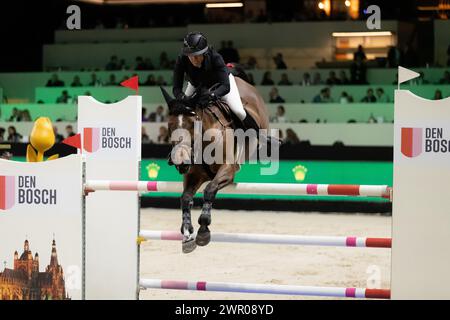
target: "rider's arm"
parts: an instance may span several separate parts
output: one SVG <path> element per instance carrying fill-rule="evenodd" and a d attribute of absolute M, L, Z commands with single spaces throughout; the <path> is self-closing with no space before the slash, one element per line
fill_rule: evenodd
<path fill-rule="evenodd" d="M 183 89 L 184 75 L 185 72 L 183 63 L 182 58 L 182 56 L 179 56 L 176 61 L 173 77 L 173 93 L 176 98 L 181 98 L 184 94 L 182 90 Z"/>
<path fill-rule="evenodd" d="M 225 64 L 225 63 L 221 55 L 217 54 L 214 54 L 212 58 L 212 64 L 217 76 L 218 83 L 220 84 L 213 92 L 216 97 L 220 98 L 224 96 L 229 93 L 230 89 L 229 75 L 228 68 Z"/>

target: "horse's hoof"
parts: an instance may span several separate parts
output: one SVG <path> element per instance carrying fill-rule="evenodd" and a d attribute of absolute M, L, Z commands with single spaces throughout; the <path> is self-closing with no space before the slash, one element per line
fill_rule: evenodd
<path fill-rule="evenodd" d="M 190 253 L 196 249 L 197 245 L 195 239 L 192 237 L 191 237 L 187 239 L 182 241 L 182 250 L 184 254 Z"/>
<path fill-rule="evenodd" d="M 211 235 L 210 231 L 208 227 L 204 225 L 201 225 L 197 233 L 197 235 L 195 241 L 198 246 L 205 246 L 209 243 L 211 239 Z"/>

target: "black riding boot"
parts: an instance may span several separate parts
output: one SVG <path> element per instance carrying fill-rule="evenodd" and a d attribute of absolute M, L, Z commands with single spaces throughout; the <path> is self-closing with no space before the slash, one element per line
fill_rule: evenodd
<path fill-rule="evenodd" d="M 242 121 L 243 127 L 244 130 L 253 129 L 258 133 L 260 128 L 259 126 L 251 115 L 250 115 L 247 111 L 246 116 Z"/>
<path fill-rule="evenodd" d="M 271 148 L 272 143 L 273 144 L 277 146 L 281 145 L 281 140 L 276 138 L 269 135 L 267 135 L 267 130 L 261 132 L 259 131 L 260 129 L 258 125 L 252 116 L 247 112 L 246 116 L 242 122 L 244 127 L 243 129 L 245 130 L 250 129 L 254 129 L 258 135 L 259 142 L 264 145 L 265 144 L 267 144 L 268 148 Z"/>

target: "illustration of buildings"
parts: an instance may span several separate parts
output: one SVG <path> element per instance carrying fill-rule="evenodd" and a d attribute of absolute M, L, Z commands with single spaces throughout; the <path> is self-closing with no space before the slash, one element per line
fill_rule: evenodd
<path fill-rule="evenodd" d="M 14 254 L 14 269 L 5 268 L 0 274 L 0 300 L 59 300 L 70 299 L 66 293 L 64 275 L 62 267 L 58 264 L 58 260 L 55 240 L 53 240 L 50 262 L 43 273 L 39 271 L 39 257 L 38 252 L 33 256 L 29 246 L 28 240 L 24 241 L 24 250 L 20 257 L 16 250 Z"/>

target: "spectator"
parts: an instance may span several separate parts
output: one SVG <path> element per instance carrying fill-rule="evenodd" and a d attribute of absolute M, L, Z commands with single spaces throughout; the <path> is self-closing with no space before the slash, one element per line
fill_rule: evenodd
<path fill-rule="evenodd" d="M 357 51 L 354 52 L 354 59 L 352 60 L 356 61 L 359 60 L 363 61 L 367 60 L 364 50 L 362 46 L 363 45 L 359 45 Z"/>
<path fill-rule="evenodd" d="M 343 70 L 341 70 L 339 74 L 339 80 L 341 85 L 346 85 L 350 84 L 350 80 L 349 80 L 345 71 Z"/>
<path fill-rule="evenodd" d="M 351 83 L 354 84 L 367 84 L 366 75 L 366 65 L 363 59 L 359 56 L 357 56 L 356 60 L 352 63 L 350 71 L 351 77 Z"/>
<path fill-rule="evenodd" d="M 257 61 L 255 57 L 254 56 L 250 56 L 248 59 L 247 64 L 245 66 L 246 69 L 256 69 L 257 67 Z"/>
<path fill-rule="evenodd" d="M 376 103 L 377 101 L 377 100 L 374 94 L 373 89 L 369 88 L 367 91 L 367 92 L 366 96 L 362 98 L 361 102 L 366 103 Z"/>
<path fill-rule="evenodd" d="M 283 132 L 281 129 L 277 128 L 275 129 L 271 129 L 273 130 L 277 130 L 277 132 L 278 136 L 276 134 L 272 136 L 274 136 L 277 137 L 282 141 L 284 141 Z"/>
<path fill-rule="evenodd" d="M 450 68 L 450 43 L 447 49 L 447 59 L 448 57 L 447 62 L 447 66 L 449 66 Z"/>
<path fill-rule="evenodd" d="M 118 29 L 128 29 L 128 25 L 126 21 L 125 20 L 121 18 L 117 18 L 115 28 Z"/>
<path fill-rule="evenodd" d="M 281 76 L 281 79 L 278 83 L 278 85 L 292 85 L 292 82 L 288 79 L 288 75 L 285 73 L 284 72 Z"/>
<path fill-rule="evenodd" d="M 350 103 L 350 99 L 348 93 L 345 91 L 344 90 L 341 94 L 339 101 L 342 104 L 346 104 Z"/>
<path fill-rule="evenodd" d="M 110 74 L 108 82 L 105 84 L 108 86 L 117 86 L 118 84 L 116 78 L 117 77 L 113 74 Z"/>
<path fill-rule="evenodd" d="M 425 79 L 423 70 L 419 72 L 420 76 L 411 80 L 410 79 L 410 84 L 413 85 L 418 85 L 429 84 L 429 81 Z"/>
<path fill-rule="evenodd" d="M 300 139 L 299 138 L 295 132 L 292 128 L 288 128 L 287 130 L 286 128 L 286 138 L 284 139 L 284 143 L 289 144 L 298 144 L 300 143 Z"/>
<path fill-rule="evenodd" d="M 229 61 L 225 61 L 226 63 L 228 62 L 232 62 L 239 63 L 240 61 L 240 56 L 238 51 L 235 47 L 234 49 L 233 41 L 229 40 L 227 43 L 228 57 L 231 60 Z"/>
<path fill-rule="evenodd" d="M 261 84 L 262 85 L 274 85 L 274 82 L 271 77 L 271 73 L 268 71 L 267 71 L 263 74 L 263 78 Z"/>
<path fill-rule="evenodd" d="M 278 123 L 282 123 L 286 122 L 285 113 L 285 109 L 283 105 L 279 105 L 277 108 L 276 115 L 274 119 L 273 120 Z"/>
<path fill-rule="evenodd" d="M 442 91 L 440 90 L 436 90 L 434 95 L 433 100 L 438 100 L 443 99 Z"/>
<path fill-rule="evenodd" d="M 67 125 L 65 129 L 66 129 L 66 135 L 67 139 L 69 137 L 75 136 L 75 133 L 74 133 L 72 125 Z"/>
<path fill-rule="evenodd" d="M 146 130 L 144 126 L 142 126 L 141 131 L 142 136 L 141 138 L 141 142 L 144 143 L 151 143 L 151 141 L 147 133 L 146 134 Z"/>
<path fill-rule="evenodd" d="M 396 68 L 400 65 L 401 61 L 401 52 L 398 47 L 394 46 L 390 46 L 389 49 L 387 56 L 387 67 L 390 68 Z"/>
<path fill-rule="evenodd" d="M 149 74 L 146 80 L 143 84 L 145 86 L 155 86 L 156 84 L 156 82 L 154 76 L 155 75 Z"/>
<path fill-rule="evenodd" d="M 333 102 L 333 98 L 332 100 L 331 95 L 330 88 L 326 87 L 328 88 L 323 88 L 318 95 L 315 96 L 312 101 L 314 103 L 329 103 Z"/>
<path fill-rule="evenodd" d="M 57 126 L 53 126 L 53 129 L 55 137 L 55 143 L 61 143 L 64 139 L 63 135 L 62 135 L 58 133 L 58 129 Z"/>
<path fill-rule="evenodd" d="M 142 114 L 141 112 L 142 117 L 141 118 L 142 122 L 146 122 L 149 121 L 147 115 L 147 110 L 146 108 L 142 108 Z"/>
<path fill-rule="evenodd" d="M 285 63 L 283 59 L 283 57 L 281 53 L 276 53 L 278 54 L 274 57 L 273 58 L 276 68 L 277 69 L 287 69 L 287 65 Z"/>
<path fill-rule="evenodd" d="M 337 85 L 341 84 L 340 80 L 336 77 L 336 75 L 335 71 L 330 71 L 329 76 L 330 77 L 326 80 L 326 84 L 329 85 Z"/>
<path fill-rule="evenodd" d="M 71 82 L 71 87 L 82 87 L 83 85 L 80 80 L 80 77 L 78 76 L 74 76 L 72 83 Z"/>
<path fill-rule="evenodd" d="M 56 103 L 61 104 L 59 103 L 63 103 L 65 104 L 69 103 L 69 99 L 71 98 L 69 95 L 67 90 L 63 90 L 61 96 L 57 98 Z"/>
<path fill-rule="evenodd" d="M 12 122 L 15 121 L 20 121 L 20 112 L 17 108 L 13 108 L 12 113 L 8 121 Z"/>
<path fill-rule="evenodd" d="M 146 70 L 146 66 L 142 57 L 138 56 L 135 60 L 136 64 L 135 65 L 134 70 Z"/>
<path fill-rule="evenodd" d="M 227 41 L 223 40 L 221 42 L 221 47 L 218 51 L 218 52 L 222 57 L 225 63 L 232 62 L 229 57 L 228 55 L 228 51 L 227 47 L 226 42 Z"/>
<path fill-rule="evenodd" d="M 149 117 L 149 121 L 152 122 L 164 122 L 165 120 L 164 111 L 164 107 L 160 105 L 156 108 L 156 111 L 151 113 Z"/>
<path fill-rule="evenodd" d="M 155 68 L 150 58 L 146 58 L 144 62 L 146 70 L 154 70 Z"/>
<path fill-rule="evenodd" d="M 125 75 L 119 83 L 121 83 L 129 79 L 129 77 Z"/>
<path fill-rule="evenodd" d="M 110 60 L 106 66 L 105 65 L 105 70 L 110 71 L 120 70 L 121 68 L 121 66 L 118 60 L 117 56 L 113 55 L 114 56 L 111 56 Z"/>
<path fill-rule="evenodd" d="M 94 27 L 94 29 L 103 29 L 105 28 L 103 23 L 99 18 L 98 20 L 97 18 L 96 23 Z"/>
<path fill-rule="evenodd" d="M 30 113 L 28 109 L 26 109 L 21 112 L 21 121 L 29 122 L 32 121 Z"/>
<path fill-rule="evenodd" d="M 102 83 L 100 79 L 98 79 L 96 74 L 94 73 L 92 73 L 91 76 L 91 80 L 89 84 L 89 86 L 102 86 Z"/>
<path fill-rule="evenodd" d="M 9 142 L 16 143 L 21 142 L 22 136 L 21 134 L 17 133 L 16 128 L 13 126 L 9 126 L 8 129 L 8 134 L 7 141 Z"/>
<path fill-rule="evenodd" d="M 5 140 L 4 135 L 6 130 L 4 129 L 6 128 L 0 127 L 0 142 L 4 142 Z"/>
<path fill-rule="evenodd" d="M 171 64 L 168 58 L 168 56 L 166 52 L 164 50 L 162 53 L 161 51 L 159 62 L 159 69 L 165 70 L 170 69 L 171 69 Z"/>
<path fill-rule="evenodd" d="M 303 77 L 300 83 L 300 85 L 304 86 L 308 86 L 312 85 L 312 81 L 309 73 L 307 72 L 306 71 L 303 75 Z"/>
<path fill-rule="evenodd" d="M 367 122 L 370 123 L 377 123 L 377 120 L 372 113 L 371 113 L 369 118 Z"/>
<path fill-rule="evenodd" d="M 397 85 L 398 83 L 398 71 L 395 75 L 395 79 L 392 83 L 393 85 Z"/>
<path fill-rule="evenodd" d="M 262 8 L 259 12 L 258 17 L 257 15 L 256 21 L 260 23 L 262 22 L 266 22 L 267 20 L 267 16 L 263 9 Z"/>
<path fill-rule="evenodd" d="M 57 74 L 53 74 L 51 79 L 47 81 L 46 87 L 64 87 L 65 85 L 65 83 L 59 79 Z"/>
<path fill-rule="evenodd" d="M 119 62 L 119 70 L 128 70 L 129 68 L 126 64 L 126 63 L 125 59 L 121 59 Z"/>
<path fill-rule="evenodd" d="M 442 79 L 440 79 L 439 84 L 450 84 L 450 73 L 449 71 L 445 71 Z"/>
<path fill-rule="evenodd" d="M 383 89 L 380 87 L 376 89 L 376 98 L 379 104 L 380 103 L 389 103 L 390 101 L 389 97 L 385 94 Z"/>
<path fill-rule="evenodd" d="M 248 73 L 247 75 L 248 83 L 254 86 L 255 84 L 254 78 L 252 73 Z"/>
<path fill-rule="evenodd" d="M 252 10 L 248 10 L 245 12 L 245 16 L 244 20 L 245 22 L 249 22 L 251 23 L 255 22 L 255 18 L 254 14 Z"/>
<path fill-rule="evenodd" d="M 159 86 L 167 86 L 167 82 L 164 79 L 162 75 L 159 75 L 157 79 L 156 84 Z"/>
<path fill-rule="evenodd" d="M 11 160 L 13 156 L 14 155 L 10 152 L 6 151 L 2 153 L 1 152 L 0 158 L 7 160 Z"/>
<path fill-rule="evenodd" d="M 159 129 L 159 134 L 157 139 L 157 143 L 162 144 L 168 144 L 169 142 L 169 135 L 168 130 L 165 126 L 161 126 Z"/>
<path fill-rule="evenodd" d="M 403 55 L 403 60 L 402 65 L 405 67 L 416 67 L 418 63 L 417 62 L 417 56 L 414 49 L 411 47 L 412 46 L 408 44 L 404 46 Z"/>
<path fill-rule="evenodd" d="M 270 103 L 284 103 L 285 101 L 279 94 L 278 89 L 275 87 L 273 87 L 270 92 L 269 95 L 270 99 Z"/>
<path fill-rule="evenodd" d="M 323 84 L 323 82 L 321 78 L 321 74 L 318 72 L 317 71 L 314 75 L 314 77 L 312 83 L 314 85 L 319 85 Z"/>

